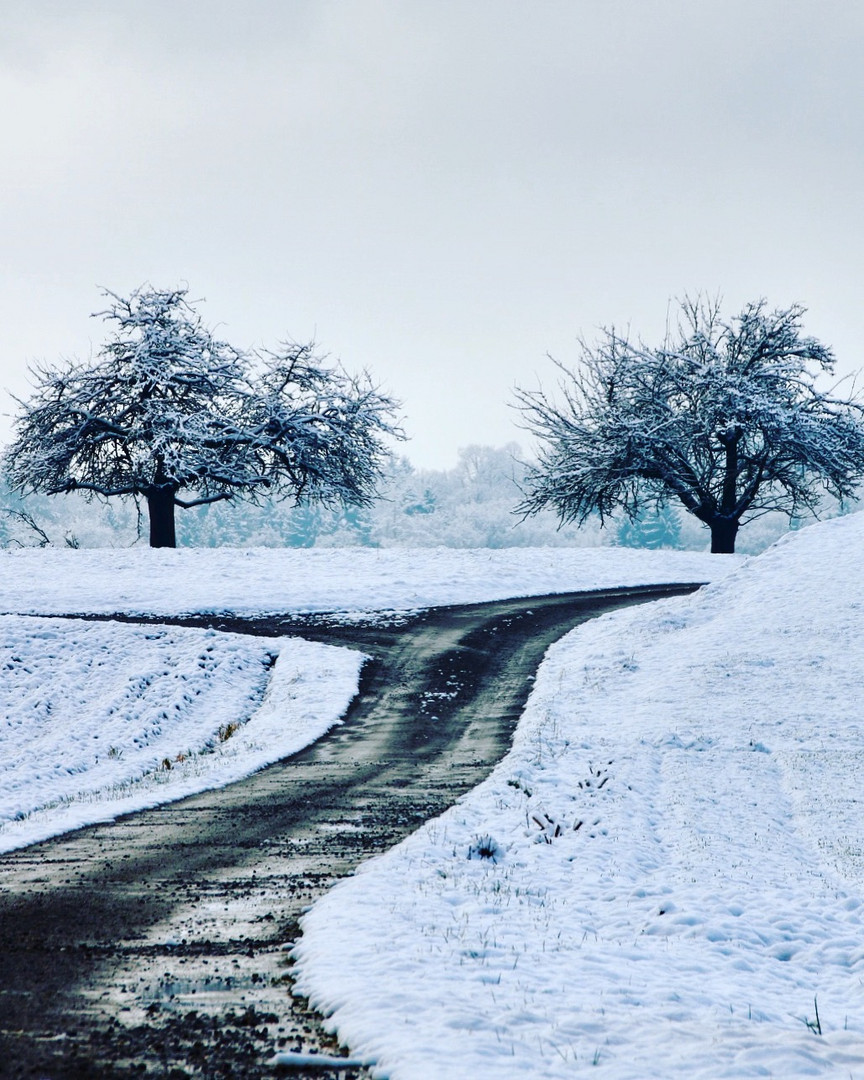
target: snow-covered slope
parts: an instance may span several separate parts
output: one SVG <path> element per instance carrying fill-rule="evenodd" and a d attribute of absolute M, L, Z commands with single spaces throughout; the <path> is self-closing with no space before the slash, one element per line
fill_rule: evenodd
<path fill-rule="evenodd" d="M 297 639 L 249 637 L 198 630 L 19 616 L 0 617 L 0 852 L 20 847 L 58 833 L 229 783 L 305 747 L 339 720 L 356 692 L 363 654 Z"/>
<path fill-rule="evenodd" d="M 578 629 L 548 652 L 511 753 L 486 782 L 448 812 L 332 890 L 306 917 L 299 952 L 300 991 L 312 996 L 357 1055 L 374 1058 L 390 1080 L 435 1080 L 600 1077 L 631 1080 L 736 1077 L 864 1076 L 864 699 L 861 688 L 864 665 L 864 515 L 858 514 L 794 533 L 726 579 L 691 596 L 612 614 Z"/>

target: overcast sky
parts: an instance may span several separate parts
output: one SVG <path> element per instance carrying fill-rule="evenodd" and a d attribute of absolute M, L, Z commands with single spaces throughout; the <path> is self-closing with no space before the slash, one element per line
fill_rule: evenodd
<path fill-rule="evenodd" d="M 187 282 L 207 322 L 237 346 L 313 337 L 350 369 L 367 367 L 403 404 L 410 459 L 424 467 L 449 467 L 461 445 L 527 440 L 509 403 L 513 386 L 555 382 L 547 352 L 566 363 L 577 359 L 577 338 L 613 322 L 660 342 L 670 299 L 701 290 L 723 295 L 728 314 L 762 295 L 773 305 L 806 304 L 807 330 L 834 347 L 844 372 L 864 366 L 864 62 L 864 4 L 847 0 L 149 0 L 0 0 L 0 267 L 0 386 L 25 395 L 27 363 L 89 353 L 102 341 L 103 326 L 88 316 L 100 308 L 100 285 L 124 293 L 146 281 L 163 288 Z"/>

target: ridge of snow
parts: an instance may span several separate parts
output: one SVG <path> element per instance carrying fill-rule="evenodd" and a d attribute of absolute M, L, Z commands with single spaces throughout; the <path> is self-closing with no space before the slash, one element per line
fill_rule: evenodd
<path fill-rule="evenodd" d="M 339 721 L 357 691 L 362 653 L 292 638 L 261 638 L 196 629 L 18 616 L 0 616 L 0 829 L 0 853 L 58 834 L 228 784 L 302 749 Z"/>

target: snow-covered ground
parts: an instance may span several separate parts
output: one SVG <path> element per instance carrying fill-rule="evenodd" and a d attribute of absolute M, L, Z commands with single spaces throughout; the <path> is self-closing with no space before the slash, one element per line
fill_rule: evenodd
<path fill-rule="evenodd" d="M 362 654 L 290 638 L 254 639 L 200 630 L 130 626 L 28 616 L 65 614 L 231 612 L 243 614 L 390 610 L 622 584 L 705 580 L 731 571 L 742 560 L 690 553 L 657 553 L 605 548 L 592 550 L 412 551 L 227 549 L 129 550 L 28 549 L 0 552 L 0 613 L 0 639 L 0 851 L 16 848 L 57 833 L 231 782 L 308 745 L 339 720 L 356 692 Z"/>
<path fill-rule="evenodd" d="M 231 612 L 240 615 L 292 612 L 344 612 L 402 610 L 621 585 L 715 580 L 741 563 L 743 558 L 674 551 L 653 551 L 606 547 L 593 549 L 523 548 L 469 550 L 459 549 L 228 549 L 23 549 L 0 551 L 0 612 L 48 614 L 89 613 L 143 613 L 161 615 L 188 613 Z"/>
<path fill-rule="evenodd" d="M 795 533 L 699 594 L 608 615 L 573 632 L 548 652 L 512 750 L 489 779 L 454 807 L 332 890 L 307 914 L 298 954 L 301 990 L 332 1015 L 332 1023 L 355 1054 L 379 1062 L 376 1074 L 398 1080 L 616 1078 L 864 1077 L 864 583 L 861 569 L 864 515 L 856 514 Z"/>
<path fill-rule="evenodd" d="M 356 693 L 362 653 L 289 638 L 257 638 L 200 630 L 10 615 L 0 617 L 0 851 L 7 851 L 65 831 L 229 783 L 303 748 L 337 722 Z"/>
<path fill-rule="evenodd" d="M 654 581 L 715 580 L 696 595 L 609 615 L 578 630 L 549 650 L 510 754 L 490 778 L 454 808 L 332 890 L 307 916 L 298 954 L 301 988 L 325 1009 L 356 1055 L 377 1060 L 377 1074 L 396 1080 L 555 1078 L 579 1074 L 615 1078 L 864 1076 L 864 824 L 859 797 L 864 751 L 860 672 L 864 669 L 864 589 L 860 573 L 864 514 L 793 533 L 756 560 L 620 550 L 396 551 L 25 551 L 0 556 L 0 620 L 5 725 L 0 760 L 0 848 L 120 811 L 108 803 L 115 793 L 149 804 L 241 775 L 301 745 L 338 719 L 356 686 L 358 654 L 300 642 L 43 618 L 61 612 L 369 611 Z M 218 729 L 248 719 L 223 742 Z"/>

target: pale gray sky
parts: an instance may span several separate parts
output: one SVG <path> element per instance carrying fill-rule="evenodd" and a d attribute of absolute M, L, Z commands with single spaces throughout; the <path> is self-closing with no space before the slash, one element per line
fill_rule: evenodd
<path fill-rule="evenodd" d="M 22 395 L 28 362 L 87 353 L 101 341 L 99 285 L 124 293 L 145 281 L 161 287 L 187 282 L 208 323 L 238 346 L 313 336 L 349 368 L 367 367 L 404 405 L 408 454 L 418 466 L 448 467 L 461 445 L 521 440 L 509 402 L 513 385 L 555 381 L 547 351 L 566 362 L 577 357 L 576 339 L 612 322 L 660 340 L 670 298 L 700 290 L 723 295 L 728 313 L 763 295 L 776 306 L 798 301 L 809 307 L 807 330 L 835 347 L 844 372 L 863 364 L 864 6 L 852 0 L 137 0 L 0 0 L 0 385 Z"/>

